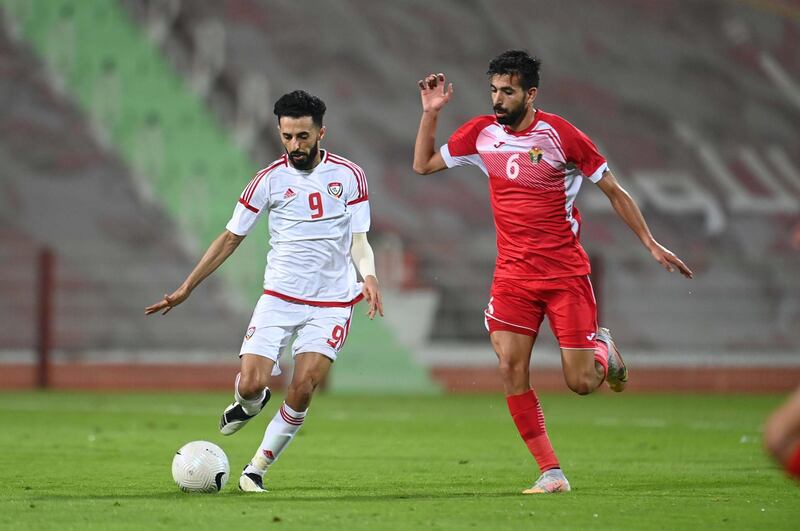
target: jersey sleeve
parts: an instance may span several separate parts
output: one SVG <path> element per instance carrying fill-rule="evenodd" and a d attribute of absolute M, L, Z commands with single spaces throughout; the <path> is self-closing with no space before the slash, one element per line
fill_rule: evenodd
<path fill-rule="evenodd" d="M 351 229 L 353 233 L 357 233 L 368 232 L 370 227 L 370 212 L 368 186 L 366 177 L 362 168 L 356 164 L 352 164 L 351 171 L 352 177 L 349 181 L 346 198 L 348 207 L 351 214 Z"/>
<path fill-rule="evenodd" d="M 480 158 L 477 147 L 477 139 L 482 130 L 492 123 L 494 123 L 494 117 L 488 115 L 476 117 L 465 123 L 456 130 L 450 137 L 447 143 L 441 146 L 440 151 L 444 161 L 448 168 L 465 165 L 480 165 Z"/>
<path fill-rule="evenodd" d="M 582 175 L 594 183 L 598 182 L 602 177 L 604 172 L 608 170 L 608 165 L 606 159 L 598 150 L 596 146 L 587 135 L 566 120 L 562 120 L 558 125 L 557 129 L 563 148 L 567 163 L 572 163 L 579 169 Z"/>
<path fill-rule="evenodd" d="M 226 227 L 227 230 L 239 236 L 245 236 L 250 232 L 263 213 L 268 210 L 269 188 L 269 182 L 267 178 L 267 170 L 263 170 L 256 175 L 245 188 L 240 196 L 236 205 L 232 216 Z"/>

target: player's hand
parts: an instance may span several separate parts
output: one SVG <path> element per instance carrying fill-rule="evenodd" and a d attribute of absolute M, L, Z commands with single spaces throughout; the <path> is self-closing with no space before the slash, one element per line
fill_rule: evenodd
<path fill-rule="evenodd" d="M 375 276 L 369 275 L 364 280 L 362 291 L 369 306 L 367 315 L 371 320 L 375 318 L 376 313 L 383 317 L 384 315 L 380 290 L 378 284 L 377 278 Z"/>
<path fill-rule="evenodd" d="M 677 268 L 680 273 L 685 277 L 690 279 L 693 278 L 693 273 L 674 253 L 657 243 L 654 246 L 650 251 L 653 256 L 667 271 L 672 272 Z"/>
<path fill-rule="evenodd" d="M 187 299 L 190 293 L 187 289 L 180 287 L 170 295 L 165 294 L 163 299 L 157 303 L 145 308 L 145 314 L 149 315 L 163 310 L 162 315 L 164 315 L 170 311 L 174 307 L 180 304 Z"/>
<path fill-rule="evenodd" d="M 432 111 L 437 112 L 443 108 L 449 101 L 453 94 L 453 87 L 452 83 L 448 84 L 445 83 L 445 75 L 442 73 L 428 75 L 425 79 L 417 81 L 420 89 L 423 111 L 428 112 Z"/>

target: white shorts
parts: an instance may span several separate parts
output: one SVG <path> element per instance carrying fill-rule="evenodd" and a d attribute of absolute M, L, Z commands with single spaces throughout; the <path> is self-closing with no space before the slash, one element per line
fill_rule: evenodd
<path fill-rule="evenodd" d="M 321 307 L 289 302 L 267 294 L 261 296 L 255 308 L 241 347 L 239 356 L 251 354 L 267 357 L 275 362 L 272 372 L 273 376 L 281 374 L 279 361 L 294 334 L 297 334 L 292 347 L 292 358 L 299 353 L 314 352 L 322 354 L 334 361 L 337 359 L 337 354 L 342 348 L 349 333 L 353 307 Z"/>

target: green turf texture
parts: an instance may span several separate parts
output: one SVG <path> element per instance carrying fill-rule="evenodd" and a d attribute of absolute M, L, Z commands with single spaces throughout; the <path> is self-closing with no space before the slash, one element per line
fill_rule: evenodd
<path fill-rule="evenodd" d="M 765 414 L 779 403 L 781 397 L 653 395 L 543 395 L 542 400 L 552 439 L 574 490 L 569 495 L 521 496 L 538 474 L 508 415 L 502 395 L 405 397 L 318 395 L 297 438 L 267 475 L 268 495 L 241 494 L 235 487 L 239 472 L 260 442 L 265 425 L 281 401 L 275 396 L 263 414 L 231 438 L 217 432 L 218 416 L 231 397 L 221 394 L 0 393 L 0 529 L 429 529 L 798 529 L 800 525 L 800 486 L 785 478 L 761 451 L 760 430 Z M 222 446 L 231 460 L 232 478 L 221 494 L 184 494 L 172 483 L 170 466 L 173 454 L 186 441 L 207 439 Z"/>

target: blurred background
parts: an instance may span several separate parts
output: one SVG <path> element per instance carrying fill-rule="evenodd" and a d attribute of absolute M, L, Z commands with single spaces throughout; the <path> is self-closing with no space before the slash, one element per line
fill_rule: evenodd
<path fill-rule="evenodd" d="M 330 380 L 332 389 L 402 392 L 479 391 L 500 389 L 483 319 L 496 252 L 486 179 L 475 167 L 418 177 L 410 168 L 420 112 L 417 79 L 442 71 L 455 86 L 455 96 L 440 118 L 438 144 L 469 117 L 491 113 L 486 74 L 488 60 L 508 48 L 525 48 L 544 63 L 537 107 L 566 117 L 596 141 L 620 181 L 638 201 L 655 236 L 696 271 L 692 282 L 662 270 L 588 181 L 576 202 L 583 215 L 582 242 L 591 256 L 602 324 L 611 328 L 632 370 L 631 390 L 767 391 L 791 389 L 800 381 L 800 5 L 792 0 L 423 1 L 171 0 L 0 0 L 0 388 L 230 388 L 238 361 L 236 356 L 261 284 L 268 243 L 266 223 L 179 308 L 164 316 L 145 317 L 142 310 L 182 283 L 212 239 L 223 230 L 240 193 L 254 173 L 282 153 L 271 105 L 281 94 L 302 87 L 328 103 L 326 147 L 360 164 L 368 175 L 372 213 L 371 240 L 386 301 L 386 319 L 371 322 L 360 316 Z M 534 354 L 534 383 L 541 388 L 563 389 L 557 347 L 548 329 L 542 332 Z"/>

